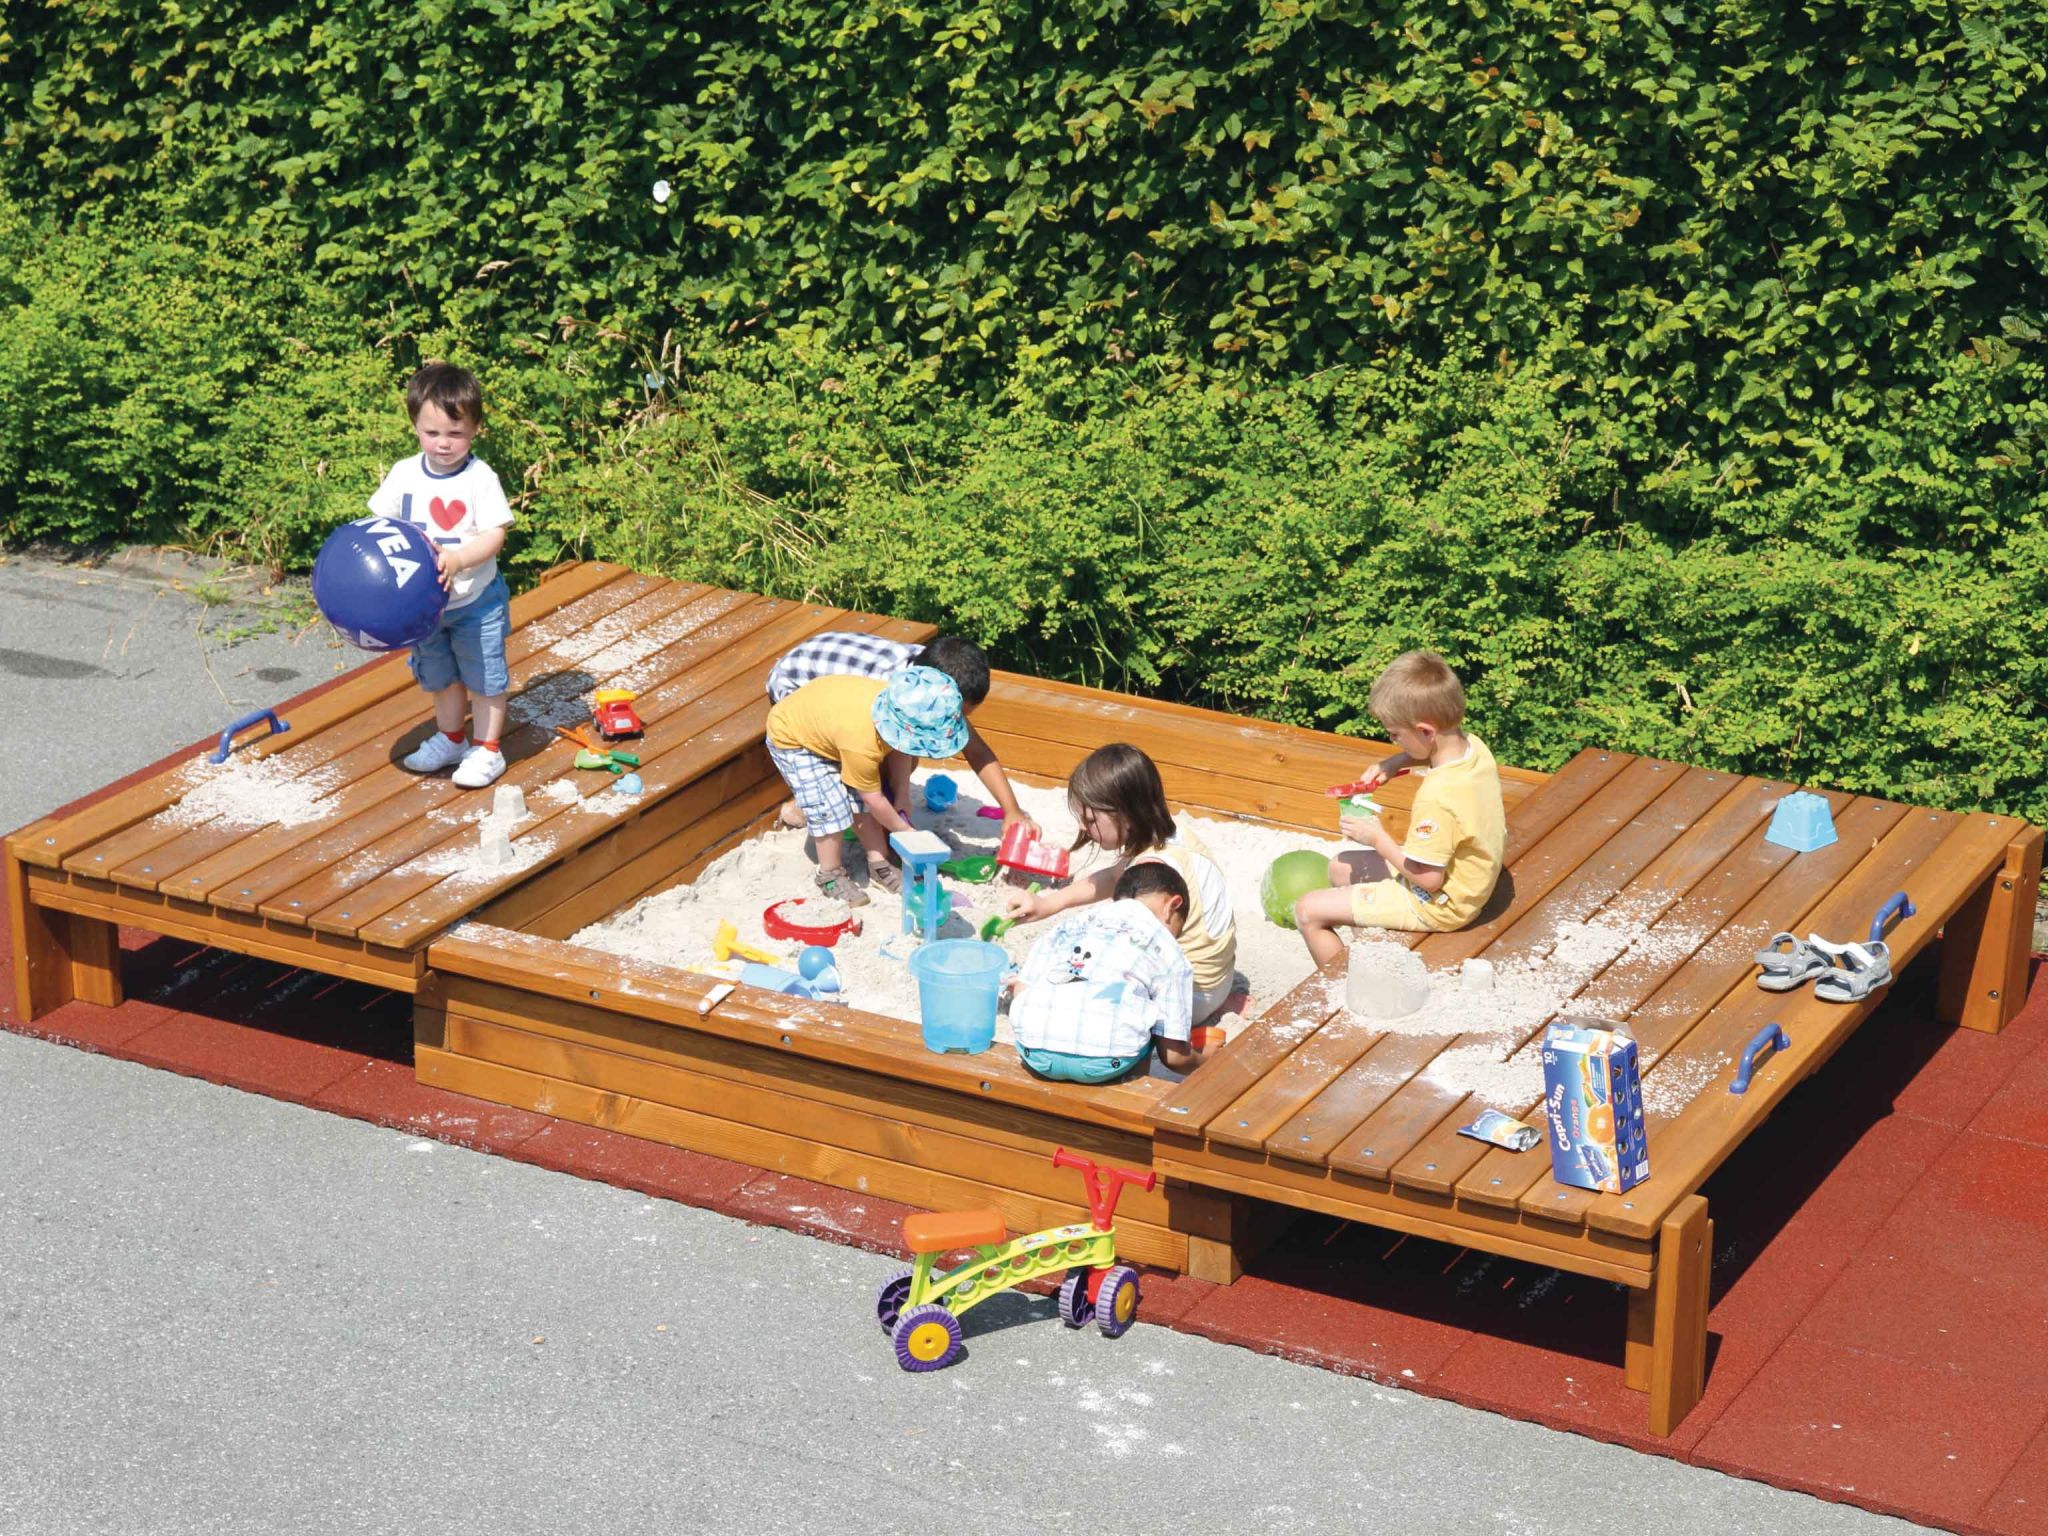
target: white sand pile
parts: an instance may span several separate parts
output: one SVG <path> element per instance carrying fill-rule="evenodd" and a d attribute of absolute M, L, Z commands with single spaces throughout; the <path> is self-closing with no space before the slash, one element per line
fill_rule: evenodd
<path fill-rule="evenodd" d="M 1425 1080 L 1455 1094 L 1470 1094 L 1488 1106 L 1521 1116 L 1544 1096 L 1539 1044 L 1544 1024 L 1562 1014 L 1599 1013 L 1597 986 L 1580 1002 L 1580 991 L 1617 963 L 1669 966 L 1692 954 L 1708 936 L 1704 931 L 1668 924 L 1651 927 L 1654 911 L 1622 901 L 1588 921 L 1557 924 L 1547 942 L 1519 956 L 1494 960 L 1490 978 L 1479 967 L 1432 971 L 1428 1000 L 1414 1012 L 1395 1018 L 1359 1017 L 1353 1027 L 1390 1035 L 1438 1037 L 1445 1046 L 1421 1073 Z M 1688 1074 L 1699 1080 L 1660 1082 L 1654 1073 L 1645 1079 L 1646 1099 L 1662 1113 L 1677 1113 L 1713 1074 Z M 1358 955 L 1402 948 L 1387 938 L 1367 938 L 1354 948 Z M 1372 958 L 1352 960 L 1376 976 L 1396 963 Z"/>
<path fill-rule="evenodd" d="M 183 791 L 179 800 L 158 815 L 163 824 L 193 827 L 217 819 L 231 826 L 300 825 L 320 820 L 334 807 L 322 799 L 339 786 L 340 769 L 329 766 L 302 772 L 283 754 L 270 757 L 233 757 L 217 765 L 201 757 L 178 768 L 174 781 Z"/>
<path fill-rule="evenodd" d="M 774 828 L 709 864 L 692 885 L 673 888 L 574 936 L 573 943 L 669 965 L 711 964 L 713 939 L 721 919 L 733 922 L 743 941 L 792 960 L 800 946 L 766 936 L 763 909 L 797 897 L 819 898 L 804 832 Z M 1184 818 L 1182 824 L 1206 845 L 1225 873 L 1238 929 L 1237 969 L 1250 983 L 1249 1017 L 1307 977 L 1314 969 L 1300 935 L 1267 922 L 1259 902 L 1259 883 L 1273 857 L 1301 847 L 1332 854 L 1344 845 L 1296 832 L 1242 822 Z M 870 1012 L 916 1021 L 916 986 L 903 961 L 883 955 L 883 944 L 901 940 L 902 902 L 880 889 L 871 889 L 872 904 L 859 910 L 865 931 L 844 936 L 834 949 L 845 1002 Z M 921 791 L 914 796 L 913 825 L 938 833 L 958 855 L 993 854 L 1002 825 L 975 815 L 985 796 L 973 776 L 954 770 L 961 798 L 942 815 L 924 810 Z M 967 939 L 1002 908 L 998 886 L 944 880 L 955 907 L 941 937 Z M 1056 846 L 1066 847 L 1076 834 L 1063 790 L 1017 786 L 1020 801 Z M 999 942 L 1019 963 L 1048 922 L 1015 927 Z M 1112 862 L 1101 850 L 1087 848 L 1073 855 L 1077 877 Z M 889 944 L 907 954 L 907 941 Z M 860 856 L 849 844 L 849 864 Z"/>

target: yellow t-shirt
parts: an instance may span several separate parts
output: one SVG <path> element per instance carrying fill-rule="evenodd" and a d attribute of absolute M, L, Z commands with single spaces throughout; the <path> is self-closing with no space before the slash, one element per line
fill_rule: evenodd
<path fill-rule="evenodd" d="M 1457 760 L 1427 770 L 1415 798 L 1402 851 L 1404 858 L 1446 870 L 1444 887 L 1422 907 L 1424 920 L 1438 932 L 1464 927 L 1476 918 L 1494 890 L 1504 862 L 1505 812 L 1497 763 L 1483 741 L 1467 733 L 1467 752 Z"/>
<path fill-rule="evenodd" d="M 802 686 L 769 710 L 766 738 L 772 747 L 802 749 L 839 765 L 841 782 L 856 792 L 881 790 L 881 766 L 889 750 L 873 723 L 873 706 L 885 683 L 881 678 L 848 674 L 820 677 Z"/>
<path fill-rule="evenodd" d="M 1139 857 L 1169 864 L 1180 874 L 1190 894 L 1179 944 L 1194 973 L 1196 991 L 1209 992 L 1231 979 L 1235 971 L 1236 935 L 1234 920 L 1222 871 L 1203 843 L 1177 826 L 1174 838 L 1161 848 Z"/>

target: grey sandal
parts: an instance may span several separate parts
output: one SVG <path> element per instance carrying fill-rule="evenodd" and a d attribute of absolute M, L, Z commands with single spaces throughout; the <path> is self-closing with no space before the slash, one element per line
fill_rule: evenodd
<path fill-rule="evenodd" d="M 902 891 L 902 877 L 900 871 L 893 865 L 885 861 L 870 864 L 868 874 L 870 886 L 880 889 L 892 895 L 900 896 Z"/>
<path fill-rule="evenodd" d="M 1821 1000 L 1839 1003 L 1855 1003 L 1866 999 L 1874 990 L 1889 984 L 1893 976 L 1891 952 L 1883 937 L 1888 922 L 1892 917 L 1911 918 L 1917 913 L 1907 893 L 1901 890 L 1888 899 L 1873 917 L 1866 942 L 1835 945 L 1813 934 L 1810 944 L 1828 958 L 1828 968 L 1815 980 L 1814 995 Z"/>
<path fill-rule="evenodd" d="M 1761 970 L 1756 983 L 1762 989 L 1775 992 L 1789 991 L 1828 971 L 1833 961 L 1816 946 L 1820 942 L 1816 935 L 1810 940 L 1801 940 L 1787 930 L 1773 935 L 1768 947 L 1756 951 L 1754 957 Z"/>
<path fill-rule="evenodd" d="M 1826 950 L 1833 962 L 1814 982 L 1814 997 L 1830 1002 L 1849 1003 L 1861 1001 L 1876 989 L 1889 984 L 1893 975 L 1890 950 L 1886 943 L 1879 941 L 1868 944 L 1827 945 Z"/>
<path fill-rule="evenodd" d="M 844 902 L 849 907 L 858 907 L 871 904 L 871 898 L 854 880 L 847 869 L 835 870 L 818 869 L 814 871 L 814 884 L 826 897 Z"/>

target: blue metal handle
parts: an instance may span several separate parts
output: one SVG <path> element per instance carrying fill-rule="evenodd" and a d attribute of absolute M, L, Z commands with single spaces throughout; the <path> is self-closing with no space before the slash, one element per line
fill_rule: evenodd
<path fill-rule="evenodd" d="M 290 730 L 289 724 L 278 717 L 274 710 L 259 709 L 235 721 L 221 732 L 217 749 L 208 759 L 210 763 L 218 764 L 226 760 L 232 749 L 232 739 L 239 732 L 267 719 L 273 735 Z"/>
<path fill-rule="evenodd" d="M 1886 901 L 1873 918 L 1869 933 L 1869 942 L 1874 945 L 1883 939 L 1884 930 L 1890 917 L 1895 914 L 1905 918 L 1916 916 L 1916 910 L 1906 892 L 1899 891 Z"/>
<path fill-rule="evenodd" d="M 1774 1022 L 1765 1026 L 1746 1046 L 1741 1055 L 1736 1076 L 1729 1090 L 1731 1094 L 1740 1095 L 1746 1093 L 1758 1057 L 1768 1049 L 1789 1050 L 1790 1040 L 1779 1024 Z"/>

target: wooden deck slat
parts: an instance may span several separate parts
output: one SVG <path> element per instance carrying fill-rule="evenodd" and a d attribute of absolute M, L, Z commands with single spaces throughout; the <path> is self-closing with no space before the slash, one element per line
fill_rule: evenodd
<path fill-rule="evenodd" d="M 80 849 L 160 812 L 183 792 L 172 785 L 173 769 L 68 816 L 45 818 L 8 840 L 18 859 L 43 867 L 59 868 Z M 281 711 L 293 729 L 288 732 L 263 736 L 237 749 L 237 756 L 269 757 L 301 746 L 324 730 L 389 695 L 415 686 L 402 656 L 393 656 L 371 663 L 330 691 Z M 558 608 L 587 592 L 629 574 L 621 567 L 600 562 L 578 566 L 514 600 L 521 619 Z M 198 755 L 207 744 L 196 744 L 185 760 Z"/>
<path fill-rule="evenodd" d="M 1158 757 L 1144 732 L 1133 729 L 1133 743 L 1154 757 L 1170 804 L 1197 814 L 1243 817 L 1300 829 L 1325 839 L 1338 839 L 1336 802 L 1323 794 L 1323 786 L 1300 786 L 1241 776 L 1224 771 L 1228 758 L 1208 767 L 1191 767 Z M 974 725 L 1009 773 L 1037 777 L 1062 784 L 1072 770 L 1074 747 L 1063 742 L 986 728 L 977 710 Z M 1415 781 L 1405 777 L 1374 797 L 1384 808 L 1383 819 L 1393 837 L 1404 837 Z"/>
<path fill-rule="evenodd" d="M 276 855 L 333 829 L 334 822 L 421 782 L 396 764 L 409 735 L 423 740 L 432 730 L 430 700 L 417 692 L 394 695 L 280 761 L 295 779 L 319 769 L 335 780 L 331 789 L 311 802 L 327 813 L 318 821 L 253 828 L 246 823 L 220 817 L 179 831 L 176 807 L 74 855 L 65 866 L 75 872 L 102 875 L 121 884 L 206 900 L 215 888 Z M 644 577 L 611 583 L 565 610 L 564 618 L 591 624 L 621 612 L 632 612 L 660 594 Z M 508 638 L 508 659 L 514 695 L 563 664 L 559 651 L 536 645 L 532 626 Z M 254 911 L 251 902 L 230 909 Z"/>
<path fill-rule="evenodd" d="M 1650 1136 L 1651 1177 L 1621 1197 L 1576 1190 L 1567 1202 L 1536 1202 L 1579 1212 L 1592 1227 L 1631 1236 L 1643 1235 L 1698 1186 L 1806 1073 L 1826 1059 L 1884 997 L 1882 992 L 1856 1005 L 1831 1004 L 1815 997 L 1810 986 L 1793 993 L 1771 995 L 1751 985 L 1737 989 L 1664 1057 L 1667 1068 L 1684 1062 L 1701 1071 L 1719 1065 L 1706 1086 L 1674 1119 L 1658 1118 Z M 1899 969 L 1935 937 L 1941 925 L 2000 863 L 2013 832 L 2011 820 L 1914 809 L 1816 909 L 1811 927 L 1831 937 L 1861 938 L 1877 908 L 1896 890 L 1906 889 L 1917 903 L 1917 915 L 1898 924 L 1887 937 Z M 1745 1096 L 1726 1092 L 1742 1047 L 1771 1020 L 1783 1024 L 1792 1046 L 1765 1059 L 1757 1068 Z"/>
<path fill-rule="evenodd" d="M 1708 935 L 1686 965 L 1644 997 L 1642 968 L 1625 963 L 1599 978 L 1581 997 L 1582 1009 L 1597 1016 L 1624 1018 L 1638 1041 L 1640 1062 L 1653 1070 L 1662 1055 L 1733 988 L 1744 985 L 1753 971 L 1752 952 L 1779 927 L 1802 924 L 1835 883 L 1849 875 L 1868 851 L 1903 820 L 1905 808 L 1888 801 L 1859 798 L 1837 812 L 1838 843 L 1802 856 L 1755 838 L 1745 842 L 1660 919 L 1659 927 Z M 1533 1189 L 1550 1183 L 1549 1157 L 1482 1148 L 1482 1156 L 1458 1186 L 1458 1195 L 1492 1203 L 1520 1203 Z"/>
<path fill-rule="evenodd" d="M 539 933 L 549 914 L 566 901 L 559 880 L 573 876 L 579 888 L 596 887 L 595 899 L 606 902 L 597 916 L 626 909 L 640 898 L 626 893 L 635 887 L 631 867 L 650 848 L 696 824 L 707 813 L 766 778 L 781 782 L 764 747 L 736 756 L 699 781 L 657 803 L 628 824 L 575 851 L 546 874 L 532 877 L 474 913 L 481 924 Z M 617 835 L 637 828 L 639 837 L 628 840 Z"/>
<path fill-rule="evenodd" d="M 1514 812 L 1510 816 L 1510 842 L 1525 849 L 1510 862 L 1503 886 L 1513 891 L 1513 904 L 1463 931 L 1422 936 L 1418 949 L 1423 957 L 1450 949 L 1439 964 L 1453 964 L 1497 938 L 1524 915 L 1539 908 L 1550 892 L 1663 792 L 1687 781 L 1685 774 L 1659 761 L 1608 754 L 1587 764 L 1588 773 L 1620 768 L 1585 791 L 1580 814 L 1556 818 L 1553 793 L 1546 787 L 1517 810 L 1534 807 L 1544 835 L 1525 842 Z M 1290 1084 L 1291 1096 L 1277 1100 L 1265 1119 L 1271 1130 L 1268 1145 L 1275 1155 L 1312 1165 L 1328 1163 L 1351 1142 L 1362 1122 L 1410 1079 L 1420 1064 L 1445 1046 L 1450 1036 L 1393 1035 L 1341 1020 L 1336 1027 L 1354 1035 L 1344 1068 L 1320 1084 Z M 1368 1163 L 1367 1177 L 1384 1177 L 1383 1171 Z"/>
<path fill-rule="evenodd" d="M 748 749 L 766 734 L 766 673 L 789 645 L 855 617 L 841 610 L 808 607 L 796 609 L 730 643 L 714 657 L 641 697 L 648 706 L 645 735 L 637 745 L 644 791 L 637 805 L 613 794 L 611 780 L 583 770 L 575 781 L 584 798 L 574 805 L 529 801 L 531 820 L 520 823 L 513 846 L 540 835 L 554 842 L 553 852 L 539 864 L 490 876 L 481 872 L 452 875 L 440 868 L 449 850 L 464 851 L 475 830 L 467 826 L 454 829 L 440 842 L 314 914 L 314 927 L 346 922 L 366 937 L 391 944 L 445 926 L 499 892 L 562 859 L 726 759 Z M 351 918 L 339 918 L 339 902 L 346 902 Z"/>
<path fill-rule="evenodd" d="M 1638 877 L 1616 892 L 1603 910 L 1619 910 L 1653 934 L 1691 931 L 1685 924 L 1665 925 L 1670 914 L 1762 827 L 1787 786 L 1769 781 L 1738 779 L 1735 789 L 1687 827 Z M 1448 1195 L 1488 1147 L 1456 1132 L 1484 1107 L 1469 1095 L 1443 1108 L 1439 1124 L 1393 1167 L 1395 1183 Z M 1574 1001 L 1574 1012 L 1625 1021 L 1690 956 L 1657 958 L 1630 951 L 1619 956 L 1581 989 Z M 1737 883 L 1733 879 L 1717 881 L 1712 897 L 1719 902 Z M 1497 1106 L 1519 1116 L 1533 1112 L 1536 1099 L 1522 1104 Z M 1852 801 L 1848 795 L 1830 796 L 1832 810 L 1838 817 Z M 1768 849 L 1785 861 L 1793 857 L 1789 849 Z"/>
<path fill-rule="evenodd" d="M 401 789 L 385 798 L 364 786 L 343 802 L 347 811 L 313 838 L 286 844 L 282 834 L 258 834 L 264 862 L 213 888 L 211 899 L 230 910 L 255 910 L 284 921 L 304 922 L 326 902 L 314 903 L 323 890 L 352 888 L 445 836 L 454 814 L 448 808 L 474 806 L 477 793 L 459 789 L 444 775 L 421 777 L 396 770 Z M 541 723 L 525 720 L 508 729 L 503 740 L 510 764 L 500 783 L 522 787 L 531 802 L 545 784 L 569 771 L 572 750 Z M 736 607 L 729 605 L 733 594 L 714 593 L 697 601 L 719 620 L 749 610 L 767 600 L 744 600 Z M 714 654 L 725 641 L 721 636 L 686 637 L 680 644 L 702 655 Z M 572 663 L 553 676 L 579 676 Z M 487 795 L 478 811 L 489 809 Z"/>
<path fill-rule="evenodd" d="M 378 826 L 376 836 L 347 853 L 340 864 L 317 872 L 273 901 L 300 900 L 311 924 L 325 931 L 356 933 L 401 901 L 422 895 L 447 877 L 422 866 L 431 857 L 446 863 L 460 838 L 476 839 L 474 820 L 489 808 L 490 801 L 437 780 L 418 791 L 419 811 L 396 827 Z M 658 797 L 673 781 L 656 778 L 658 754 L 762 694 L 760 688 L 722 688 L 770 652 L 810 632 L 832 612 L 764 598 L 726 615 L 758 625 L 736 643 L 720 628 L 698 632 L 663 661 L 675 674 L 641 696 L 647 733 L 633 746 L 648 793 Z M 587 821 L 559 851 L 565 853 L 617 825 L 611 814 L 592 815 L 580 809 L 591 794 L 611 793 L 612 776 L 572 767 L 573 749 L 535 723 L 520 728 L 555 741 L 551 747 L 535 741 L 501 781 L 524 788 L 529 815 L 512 834 L 514 846 L 543 832 L 551 840 L 574 822 L 555 824 L 567 814 Z M 541 865 L 511 870 L 507 880 L 463 879 L 471 910 L 512 880 L 528 877 Z M 568 802 L 540 794 L 541 786 L 557 780 L 571 784 L 579 798 Z M 628 817 L 637 808 L 621 801 L 603 803 L 600 811 Z M 707 716 L 703 699 L 714 692 L 719 709 Z"/>
<path fill-rule="evenodd" d="M 1223 1057 L 1208 1063 L 1160 1105 L 1155 1123 L 1178 1134 L 1195 1134 L 1220 1117 L 1243 1095 L 1290 1057 L 1341 1004 L 1345 975 L 1342 966 L 1311 977 L 1232 1039 Z M 1586 751 L 1577 755 L 1537 791 L 1516 805 L 1508 815 L 1508 856 L 1511 862 L 1520 848 L 1534 845 L 1632 762 L 1628 755 Z M 1343 1036 L 1336 1036 L 1321 1049 L 1341 1054 Z M 1419 943 L 1423 935 L 1412 935 L 1406 941 Z"/>
<path fill-rule="evenodd" d="M 1237 1098 L 1286 1057 L 1341 1004 L 1345 982 L 1341 965 L 1313 973 L 1272 1005 L 1246 1028 L 1231 1035 L 1221 1053 L 1162 1097 L 1152 1116 L 1155 1126 L 1179 1134 L 1198 1135 Z"/>
<path fill-rule="evenodd" d="M 1392 750 L 1386 742 L 1363 738 L 1337 746 L 1326 733 L 1178 704 L 1120 696 L 1009 672 L 996 672 L 988 700 L 975 713 L 976 728 L 1057 741 L 1086 752 L 1113 742 L 1132 740 L 1158 760 L 1192 768 L 1211 768 L 1226 762 L 1240 776 L 1257 781 L 1323 788 L 1352 778 Z M 1546 774 L 1503 765 L 1501 773 L 1505 798 L 1516 800 L 1548 780 Z"/>
<path fill-rule="evenodd" d="M 402 727 L 403 734 L 366 743 L 354 765 L 368 770 L 323 799 L 333 807 L 324 820 L 295 827 L 267 827 L 176 877 L 162 888 L 204 892 L 205 898 L 231 910 L 258 911 L 269 893 L 288 889 L 296 877 L 288 858 L 295 849 L 306 848 L 313 868 L 326 864 L 339 852 L 362 846 L 364 839 L 350 822 L 396 800 L 390 809 L 400 815 L 421 816 L 466 795 L 443 776 L 420 777 L 398 764 L 412 727 Z M 661 635 L 680 629 L 678 641 L 739 606 L 737 595 L 677 584 L 680 591 L 700 594 L 671 606 L 658 591 L 602 617 L 605 624 L 658 623 Z M 533 689 L 581 676 L 581 663 L 595 653 L 570 637 L 535 653 L 514 670 L 513 709 Z M 530 721 L 508 727 L 502 741 L 508 757 L 538 758 L 564 772 L 569 769 L 551 732 Z M 271 866 L 275 884 L 244 878 L 265 865 Z M 635 655 L 633 650 L 606 649 L 604 656 Z"/>
<path fill-rule="evenodd" d="M 1744 782 L 1736 776 L 1709 770 L 1685 769 L 1667 789 L 1606 840 L 1483 952 L 1496 963 L 1549 958 L 1554 948 L 1558 924 L 1590 922 L 1612 908 L 1615 898 L 1640 879 L 1651 884 L 1663 855 Z M 1402 1075 L 1404 1085 L 1358 1123 L 1345 1145 L 1371 1148 L 1374 1173 L 1389 1178 L 1419 1142 L 1465 1102 L 1466 1094 L 1441 1084 L 1428 1069 L 1441 1052 L 1481 1046 L 1508 1051 L 1519 1050 L 1540 1034 L 1546 1020 L 1534 1019 L 1515 1038 L 1503 1040 L 1491 1032 L 1459 1033 L 1449 1038 L 1393 1034 L 1373 1050 L 1366 1064 L 1385 1076 Z M 1621 956 L 1617 955 L 1560 984 L 1578 995 Z M 1670 955 L 1657 964 L 1666 975 L 1684 964 L 1684 955 Z M 1625 921 L 1646 921 L 1655 914 L 1629 911 Z"/>

